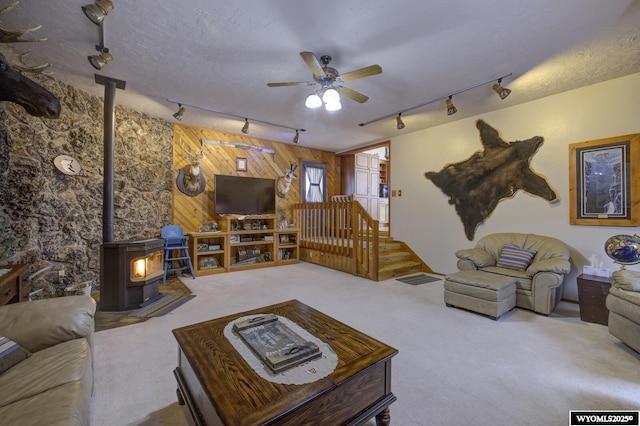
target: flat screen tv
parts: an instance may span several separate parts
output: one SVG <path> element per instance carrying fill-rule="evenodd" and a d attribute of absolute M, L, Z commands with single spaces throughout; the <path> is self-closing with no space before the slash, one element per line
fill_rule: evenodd
<path fill-rule="evenodd" d="M 227 214 L 248 215 L 252 215 L 275 214 L 276 210 L 275 191 L 275 179 L 245 177 L 222 175 L 214 175 L 214 210 L 215 214 L 223 215 Z"/>

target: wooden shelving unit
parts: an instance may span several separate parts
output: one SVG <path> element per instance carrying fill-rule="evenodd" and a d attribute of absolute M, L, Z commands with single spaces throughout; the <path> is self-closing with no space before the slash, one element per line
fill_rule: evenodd
<path fill-rule="evenodd" d="M 276 232 L 278 245 L 276 262 L 280 264 L 295 263 L 299 262 L 299 249 L 298 238 L 299 234 L 298 230 L 289 228 L 285 230 L 279 230 Z"/>
<path fill-rule="evenodd" d="M 226 215 L 217 218 L 219 232 L 196 232 L 190 233 L 189 249 L 196 276 L 273 266 L 295 263 L 299 262 L 299 230 L 295 228 L 276 229 L 276 215 L 244 216 Z"/>
<path fill-rule="evenodd" d="M 380 160 L 379 169 L 379 176 L 380 184 L 388 184 L 388 161 L 382 160 Z"/>
<path fill-rule="evenodd" d="M 221 232 L 204 232 L 200 233 L 191 233 L 189 243 L 189 251 L 196 276 L 225 272 L 228 267 L 228 263 L 225 255 L 226 247 L 228 247 L 228 237 L 227 233 Z"/>

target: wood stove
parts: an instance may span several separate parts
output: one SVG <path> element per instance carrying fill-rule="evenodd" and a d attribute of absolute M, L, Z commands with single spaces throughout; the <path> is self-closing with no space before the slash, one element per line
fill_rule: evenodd
<path fill-rule="evenodd" d="M 124 241 L 106 242 L 102 244 L 101 249 L 100 297 L 99 306 L 101 311 L 119 311 L 135 309 L 148 304 L 160 297 L 159 292 L 159 283 L 163 275 L 164 239 L 148 239 L 137 241 Z"/>

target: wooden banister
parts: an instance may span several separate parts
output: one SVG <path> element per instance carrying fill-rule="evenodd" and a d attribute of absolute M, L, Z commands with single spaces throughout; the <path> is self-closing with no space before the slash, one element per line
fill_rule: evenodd
<path fill-rule="evenodd" d="M 341 201 L 322 203 L 305 203 L 292 206 L 296 224 L 300 230 L 300 247 L 316 250 L 336 257 L 336 263 L 342 265 L 345 257 L 349 259 L 350 264 L 349 269 L 352 274 L 365 277 L 377 281 L 379 254 L 379 221 L 372 218 L 360 203 L 352 199 L 348 201 Z M 331 267 L 331 261 L 324 265 Z M 344 270 L 340 266 L 333 269 Z"/>

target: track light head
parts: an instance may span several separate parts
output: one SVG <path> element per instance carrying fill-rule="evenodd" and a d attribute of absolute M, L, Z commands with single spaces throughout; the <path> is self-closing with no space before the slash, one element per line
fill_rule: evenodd
<path fill-rule="evenodd" d="M 100 70 L 107 64 L 113 60 L 113 57 L 106 49 L 98 55 L 91 55 L 87 57 L 90 63 L 95 69 Z"/>
<path fill-rule="evenodd" d="M 248 134 L 249 130 L 249 124 L 248 119 L 245 118 L 245 122 L 243 128 L 242 126 L 241 132 L 245 134 Z"/>
<path fill-rule="evenodd" d="M 296 131 L 295 135 L 293 139 L 293 143 L 297 144 L 299 141 L 299 131 L 297 128 Z"/>
<path fill-rule="evenodd" d="M 175 114 L 174 112 L 173 116 L 176 120 L 181 121 L 184 115 L 186 110 L 185 109 L 181 104 L 177 104 L 179 105 L 179 109 Z"/>
<path fill-rule="evenodd" d="M 82 6 L 82 9 L 87 17 L 96 25 L 100 25 L 108 13 L 113 10 L 114 6 L 111 0 L 96 0 L 95 4 L 93 4 Z"/>
<path fill-rule="evenodd" d="M 508 97 L 511 92 L 511 90 L 502 86 L 501 83 L 502 79 L 498 79 L 497 83 L 492 86 L 493 89 L 500 97 L 503 101 L 506 97 Z"/>
<path fill-rule="evenodd" d="M 456 113 L 457 112 L 457 108 L 453 105 L 452 98 L 452 96 L 448 96 L 450 97 L 446 100 L 447 111 L 447 115 L 452 115 Z"/>
<path fill-rule="evenodd" d="M 396 118 L 397 126 L 397 130 L 401 130 L 405 128 L 405 125 L 401 118 L 401 113 L 398 113 L 397 117 Z"/>

